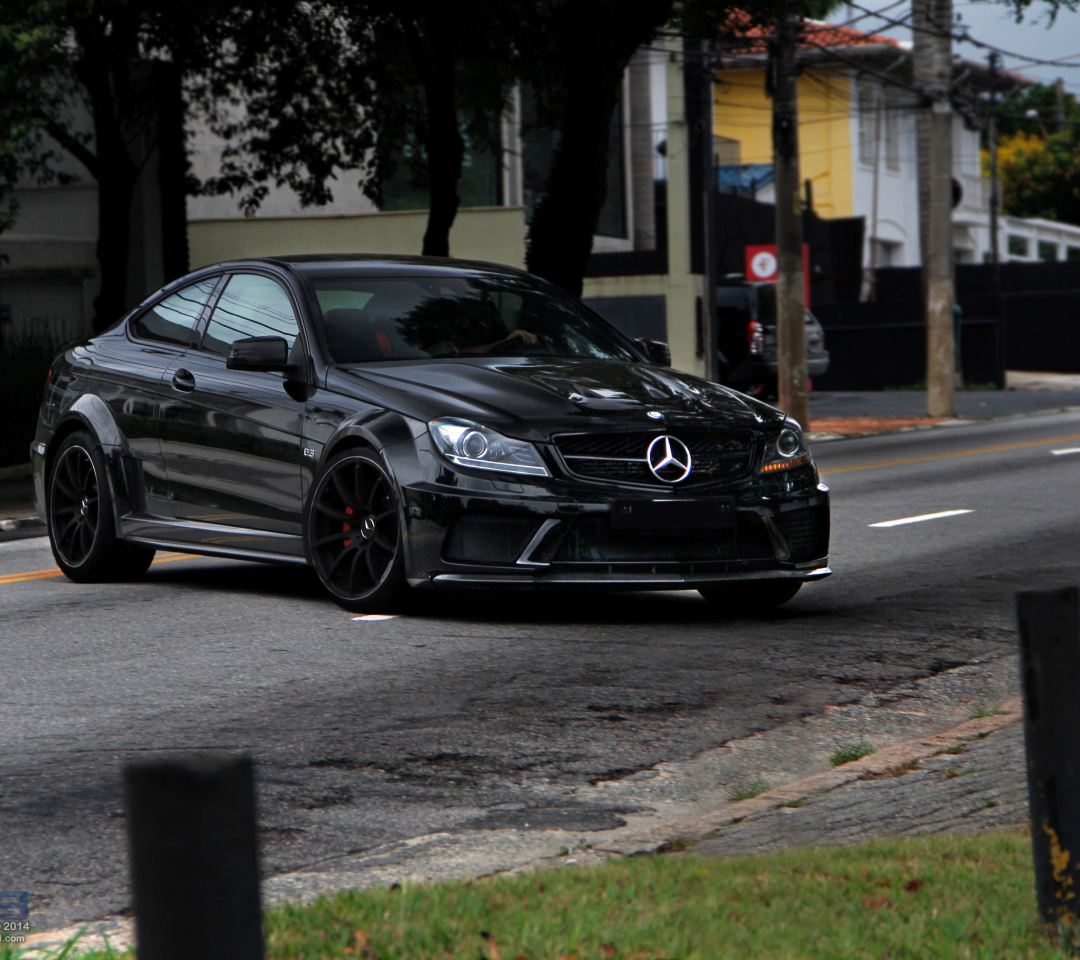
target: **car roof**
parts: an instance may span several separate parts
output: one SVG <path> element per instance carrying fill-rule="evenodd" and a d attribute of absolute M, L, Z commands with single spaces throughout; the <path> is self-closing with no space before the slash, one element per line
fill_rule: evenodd
<path fill-rule="evenodd" d="M 479 274 L 494 274 L 517 278 L 532 277 L 524 272 L 508 265 L 482 261 L 449 258 L 367 253 L 363 254 L 310 254 L 261 257 L 230 261 L 213 266 L 234 268 L 243 265 L 265 264 L 294 269 L 313 279 L 328 278 L 359 274 L 369 276 L 469 276 Z"/>

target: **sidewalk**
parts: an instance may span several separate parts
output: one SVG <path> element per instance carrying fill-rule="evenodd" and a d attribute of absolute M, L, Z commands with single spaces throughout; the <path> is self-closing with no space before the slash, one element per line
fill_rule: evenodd
<path fill-rule="evenodd" d="M 927 391 L 889 391 L 875 392 L 812 392 L 810 396 L 811 438 L 818 440 L 837 437 L 889 432 L 957 421 L 927 418 Z M 1061 410 L 1080 406 L 1080 374 L 1061 374 L 1008 371 L 1005 390 L 957 391 L 956 398 L 958 420 L 977 420 Z"/>
<path fill-rule="evenodd" d="M 581 867 L 620 857 L 670 853 L 707 857 L 757 854 L 785 847 L 848 844 L 877 837 L 945 832 L 967 832 L 1028 824 L 1028 812 L 1017 658 L 1012 654 L 955 668 L 798 719 L 679 762 L 665 763 L 627 778 L 580 787 L 574 801 L 610 807 L 621 804 L 626 824 L 615 829 L 569 831 L 545 827 L 465 828 L 390 843 L 305 870 L 265 878 L 262 889 L 265 907 L 304 902 L 344 889 L 469 879 L 541 869 Z M 131 918 L 116 916 L 93 922 L 77 953 L 102 943 L 103 931 L 115 949 L 122 949 L 134 939 Z M 55 949 L 80 930 L 82 925 L 30 935 L 27 947 Z M 831 752 L 861 741 L 867 741 L 876 751 L 854 762 L 831 766 Z M 741 787 L 764 780 L 772 786 L 749 799 L 735 799 Z"/>

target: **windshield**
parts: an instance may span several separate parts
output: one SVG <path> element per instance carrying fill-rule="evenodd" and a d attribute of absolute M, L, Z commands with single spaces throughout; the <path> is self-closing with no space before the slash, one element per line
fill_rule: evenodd
<path fill-rule="evenodd" d="M 475 356 L 557 356 L 631 361 L 639 359 L 603 324 L 570 298 L 562 298 L 512 278 L 344 278 L 314 280 L 314 285 L 322 316 L 323 332 L 334 362 L 345 363 Z"/>

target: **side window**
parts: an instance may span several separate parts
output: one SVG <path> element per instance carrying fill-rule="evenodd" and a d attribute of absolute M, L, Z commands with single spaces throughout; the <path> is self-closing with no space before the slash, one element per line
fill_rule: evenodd
<path fill-rule="evenodd" d="M 218 281 L 219 277 L 212 277 L 182 289 L 138 316 L 132 324 L 132 332 L 138 338 L 188 347 L 194 344 L 201 312 Z"/>
<path fill-rule="evenodd" d="M 236 274 L 230 278 L 215 307 L 202 342 L 203 349 L 222 356 L 228 355 L 230 345 L 236 340 L 256 336 L 283 336 L 291 348 L 299 334 L 298 322 L 288 297 L 280 284 L 270 278 L 249 274 Z"/>

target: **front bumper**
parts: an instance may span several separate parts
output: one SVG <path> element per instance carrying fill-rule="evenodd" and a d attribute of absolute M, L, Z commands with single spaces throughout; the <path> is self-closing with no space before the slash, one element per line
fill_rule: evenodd
<path fill-rule="evenodd" d="M 829 494 L 810 466 L 766 477 L 756 476 L 709 494 L 736 496 L 736 527 L 729 531 L 620 531 L 610 528 L 613 501 L 630 496 L 650 496 L 639 491 L 546 478 L 542 482 L 450 469 L 431 453 L 408 444 L 396 448 L 403 462 L 393 463 L 403 496 L 407 578 L 414 587 L 463 586 L 603 586 L 630 589 L 682 589 L 728 581 L 786 579 L 808 582 L 828 577 Z M 664 491 L 651 496 L 664 499 Z"/>

